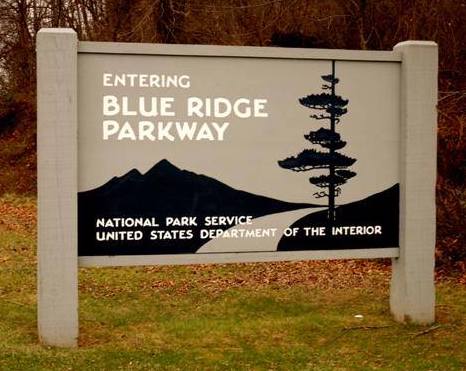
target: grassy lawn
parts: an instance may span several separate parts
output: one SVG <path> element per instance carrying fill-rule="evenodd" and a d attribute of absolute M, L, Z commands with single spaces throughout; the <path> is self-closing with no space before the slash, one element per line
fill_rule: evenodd
<path fill-rule="evenodd" d="M 26 198 L 7 196 L 0 199 L 0 370 L 116 370 L 120 369 L 141 370 L 153 369 L 180 370 L 343 370 L 350 369 L 449 370 L 466 369 L 466 287 L 451 280 L 438 283 L 437 323 L 435 327 L 398 324 L 392 321 L 388 308 L 389 267 L 374 263 L 350 261 L 167 267 L 80 269 L 80 349 L 57 349 L 40 346 L 37 341 L 35 293 L 35 200 Z M 364 315 L 362 319 L 355 318 L 356 314 Z"/>

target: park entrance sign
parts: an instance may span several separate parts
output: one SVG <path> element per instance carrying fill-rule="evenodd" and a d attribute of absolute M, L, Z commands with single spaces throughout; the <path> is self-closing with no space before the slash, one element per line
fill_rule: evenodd
<path fill-rule="evenodd" d="M 40 339 L 49 345 L 75 346 L 78 333 L 77 266 L 110 266 L 275 261 L 307 259 L 394 258 L 390 303 L 395 319 L 426 323 L 434 320 L 434 267 L 437 62 L 436 43 L 411 41 L 398 44 L 393 51 L 360 51 L 78 42 L 75 32 L 67 29 L 43 29 L 37 35 L 38 119 L 38 194 L 39 198 L 38 265 L 38 322 Z"/>

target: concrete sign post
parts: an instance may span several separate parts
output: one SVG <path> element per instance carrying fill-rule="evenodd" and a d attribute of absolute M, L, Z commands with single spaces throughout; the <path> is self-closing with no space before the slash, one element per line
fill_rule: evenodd
<path fill-rule="evenodd" d="M 437 44 L 430 42 L 409 41 L 398 44 L 392 52 L 85 42 L 79 42 L 74 31 L 65 29 L 43 29 L 37 35 L 38 106 L 38 323 L 40 340 L 47 345 L 76 346 L 78 334 L 77 267 L 277 261 L 315 259 L 393 258 L 393 270 L 390 306 L 396 321 L 434 322 L 434 280 L 437 65 Z"/>
<path fill-rule="evenodd" d="M 38 183 L 38 325 L 39 337 L 44 344 L 60 346 L 76 346 L 78 334 L 78 305 L 77 272 L 78 268 L 77 251 L 77 94 L 77 37 L 74 31 L 67 29 L 42 29 L 37 36 L 37 71 L 38 99 L 37 103 Z"/>
<path fill-rule="evenodd" d="M 395 319 L 399 321 L 410 320 L 419 323 L 432 323 L 435 318 L 434 259 L 435 249 L 435 228 L 436 222 L 435 201 L 437 130 L 437 89 L 438 55 L 437 45 L 433 42 L 415 41 L 398 43 L 394 49 L 402 55 L 401 74 L 401 123 L 402 127 L 401 148 L 402 153 L 400 215 L 400 257 L 393 260 L 390 306 Z"/>

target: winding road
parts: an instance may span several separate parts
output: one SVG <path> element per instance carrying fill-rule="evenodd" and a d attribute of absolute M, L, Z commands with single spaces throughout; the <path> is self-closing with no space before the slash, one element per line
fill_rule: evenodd
<path fill-rule="evenodd" d="M 274 236 L 258 238 L 224 238 L 220 237 L 209 241 L 200 248 L 196 253 L 220 253 L 243 252 L 253 252 L 276 251 L 278 243 L 282 236 L 283 231 L 295 222 L 305 216 L 319 211 L 325 209 L 324 207 L 309 208 L 268 215 L 253 219 L 252 225 L 239 225 L 231 227 L 228 231 L 236 229 L 244 229 L 248 230 L 276 228 L 277 230 Z"/>

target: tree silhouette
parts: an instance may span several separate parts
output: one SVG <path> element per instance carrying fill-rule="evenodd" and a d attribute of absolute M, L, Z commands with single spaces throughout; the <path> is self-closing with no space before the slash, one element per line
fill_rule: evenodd
<path fill-rule="evenodd" d="M 328 120 L 329 128 L 321 128 L 316 131 L 311 131 L 303 137 L 313 144 L 319 145 L 329 151 L 324 152 L 313 149 L 306 149 L 295 156 L 278 161 L 280 167 L 297 172 L 322 169 L 329 170 L 327 174 L 315 176 L 309 178 L 310 183 L 320 188 L 326 189 L 326 191 L 313 193 L 317 198 L 328 197 L 328 221 L 334 222 L 336 217 L 335 206 L 335 199 L 342 192 L 340 187 L 357 174 L 347 169 L 357 160 L 336 152 L 345 147 L 347 143 L 341 139 L 340 134 L 336 132 L 336 125 L 340 123 L 340 118 L 347 113 L 347 105 L 349 101 L 336 94 L 335 90 L 339 80 L 335 75 L 335 61 L 332 61 L 332 74 L 320 76 L 324 82 L 322 86 L 323 93 L 317 94 L 312 94 L 299 99 L 300 104 L 319 113 L 314 113 L 309 116 L 316 120 Z"/>

